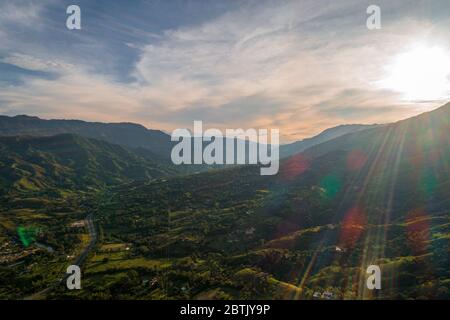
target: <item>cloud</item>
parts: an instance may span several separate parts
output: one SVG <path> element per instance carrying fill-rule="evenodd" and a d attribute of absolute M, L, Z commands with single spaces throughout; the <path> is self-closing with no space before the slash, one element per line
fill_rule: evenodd
<path fill-rule="evenodd" d="M 93 48 L 92 56 L 52 52 L 44 49 L 13 51 L 15 43 L 0 61 L 29 70 L 58 73 L 56 79 L 28 78 L 20 85 L 0 89 L 0 113 L 28 113 L 52 118 L 61 117 L 103 121 L 135 121 L 150 127 L 168 131 L 181 127 L 191 127 L 194 120 L 204 120 L 207 127 L 230 128 L 239 127 L 256 128 L 265 127 L 280 128 L 285 140 L 300 139 L 332 126 L 352 122 L 365 123 L 393 121 L 436 106 L 439 102 L 427 102 L 418 107 L 402 100 L 398 93 L 377 86 L 377 82 L 387 75 L 384 67 L 412 41 L 441 41 L 448 30 L 441 26 L 438 30 L 431 20 L 408 12 L 411 1 L 383 2 L 382 10 L 391 9 L 384 17 L 382 29 L 371 33 L 365 26 L 367 3 L 359 1 L 329 1 L 319 5 L 316 1 L 244 2 L 237 8 L 197 24 L 182 25 L 156 34 L 150 29 L 141 44 L 126 42 L 117 51 L 107 52 L 106 48 L 117 48 L 104 43 L 109 39 L 93 38 L 93 33 L 77 34 L 76 40 L 90 38 L 80 44 L 81 49 Z M 105 70 L 121 70 L 121 77 L 134 80 L 124 82 Z M 110 64 L 122 63 L 126 59 L 128 69 Z M 136 58 L 128 59 L 130 51 Z M 130 25 L 130 30 L 141 30 Z"/>
<path fill-rule="evenodd" d="M 295 132 L 317 132 L 328 126 L 356 120 L 363 123 L 394 120 L 401 115 L 411 115 L 397 94 L 377 87 L 374 83 L 384 76 L 383 64 L 402 49 L 401 42 L 405 43 L 426 34 L 430 28 L 429 24 L 409 17 L 385 26 L 385 31 L 377 34 L 365 29 L 365 15 L 359 21 L 348 15 L 349 6 L 336 6 L 331 9 L 314 6 L 309 2 L 289 2 L 275 7 L 264 7 L 261 11 L 247 8 L 227 14 L 214 21 L 192 28 L 188 28 L 167 32 L 159 42 L 144 47 L 134 74 L 141 84 L 149 85 L 158 92 L 167 92 L 171 97 L 164 103 L 164 97 L 160 97 L 161 104 L 174 111 L 166 114 L 179 122 L 181 117 L 188 123 L 201 118 L 215 122 L 220 118 L 227 123 L 247 123 L 266 126 L 281 126 L 287 136 Z M 338 34 L 329 29 L 336 26 L 343 27 L 342 34 Z M 189 94 L 175 92 L 173 88 L 188 88 Z M 180 94 L 188 98 L 172 99 Z M 323 109 L 325 105 L 329 105 L 328 110 Z M 326 122 L 322 117 L 330 117 Z"/>
<path fill-rule="evenodd" d="M 1 62 L 13 65 L 23 69 L 34 71 L 53 72 L 63 72 L 75 67 L 73 65 L 53 59 L 51 60 L 46 60 L 31 56 L 25 54 L 15 53 L 11 55 L 4 58 L 0 59 L 0 63 Z"/>
<path fill-rule="evenodd" d="M 0 3 L 0 25 L 6 25 L 11 24 L 17 26 L 17 25 L 34 26 L 36 27 L 39 23 L 39 19 L 41 15 L 42 9 L 42 5 L 37 1 L 22 1 L 20 0 L 15 2 L 7 1 Z"/>
<path fill-rule="evenodd" d="M 136 91 L 128 87 L 124 87 L 119 84 L 115 85 L 108 79 L 78 72 L 71 72 L 63 75 L 56 80 L 38 79 L 29 79 L 25 86 L 17 86 L 4 91 L 0 91 L 0 100 L 9 102 L 0 107 L 0 111 L 4 113 L 24 113 L 34 115 L 38 114 L 48 118 L 60 117 L 65 118 L 80 118 L 90 120 L 104 119 L 104 121 L 116 121 L 122 118 L 126 118 L 134 109 L 139 107 L 138 101 L 135 97 Z"/>

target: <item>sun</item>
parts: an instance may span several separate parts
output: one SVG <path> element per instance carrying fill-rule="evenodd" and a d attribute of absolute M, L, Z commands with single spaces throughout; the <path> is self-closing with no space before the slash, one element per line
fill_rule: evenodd
<path fill-rule="evenodd" d="M 450 98 L 450 54 L 440 47 L 432 47 L 418 46 L 408 51 L 398 55 L 393 60 L 386 68 L 387 76 L 384 80 L 380 81 L 380 85 L 384 88 L 401 93 L 404 99 L 409 101 L 424 100 L 438 100 Z"/>

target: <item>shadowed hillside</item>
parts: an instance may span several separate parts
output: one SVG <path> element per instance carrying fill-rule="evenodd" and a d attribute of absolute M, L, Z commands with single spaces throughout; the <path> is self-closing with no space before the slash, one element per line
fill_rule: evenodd
<path fill-rule="evenodd" d="M 77 120 L 46 120 L 35 117 L 22 115 L 13 117 L 0 116 L 0 135 L 7 136 L 25 135 L 40 136 L 48 136 L 65 133 L 76 134 L 84 137 L 97 139 L 124 146 L 134 148 L 145 148 L 153 153 L 165 159 L 169 158 L 171 149 L 170 136 L 158 130 L 150 130 L 141 125 L 130 123 L 110 123 L 88 122 Z"/>

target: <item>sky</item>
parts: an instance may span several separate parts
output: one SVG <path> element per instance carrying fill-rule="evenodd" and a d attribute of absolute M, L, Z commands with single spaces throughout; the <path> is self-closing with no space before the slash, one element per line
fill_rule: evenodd
<path fill-rule="evenodd" d="M 393 122 L 436 108 L 450 101 L 450 0 L 420 0 L 372 1 L 356 0 L 236 1 L 232 0 L 86 1 L 70 0 L 12 1 L 0 0 L 0 114 L 9 115 L 26 114 L 49 119 L 59 118 L 109 122 L 137 122 L 149 128 L 169 131 L 179 128 L 192 128 L 194 120 L 202 120 L 204 128 L 269 128 L 279 129 L 282 142 L 294 141 L 317 134 L 327 128 L 342 124 L 365 124 Z M 66 8 L 73 3 L 81 8 L 81 30 L 66 29 Z M 381 29 L 370 30 L 366 26 L 367 6 L 377 4 L 381 10 Z"/>

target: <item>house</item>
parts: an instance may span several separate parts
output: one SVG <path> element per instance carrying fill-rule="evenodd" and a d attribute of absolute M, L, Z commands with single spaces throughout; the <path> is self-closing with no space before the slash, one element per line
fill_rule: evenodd
<path fill-rule="evenodd" d="M 255 228 L 253 227 L 249 228 L 245 231 L 246 236 L 247 235 L 251 235 L 255 232 Z"/>
<path fill-rule="evenodd" d="M 80 228 L 85 226 L 85 220 L 79 220 L 81 221 L 77 221 L 71 224 L 70 227 L 76 228 Z"/>
<path fill-rule="evenodd" d="M 322 298 L 329 300 L 331 300 L 333 298 L 334 294 L 332 292 L 326 291 L 322 294 Z"/>
<path fill-rule="evenodd" d="M 149 283 L 149 285 L 151 288 L 158 284 L 158 282 L 157 278 L 153 278 Z"/>

